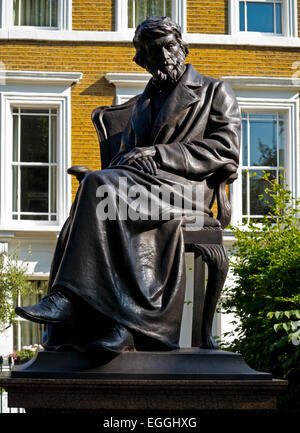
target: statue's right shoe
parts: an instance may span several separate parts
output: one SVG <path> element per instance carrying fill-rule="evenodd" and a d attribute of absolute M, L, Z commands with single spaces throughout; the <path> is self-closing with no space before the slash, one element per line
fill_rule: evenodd
<path fill-rule="evenodd" d="M 35 322 L 45 324 L 70 323 L 76 319 L 76 309 L 73 302 L 62 292 L 64 291 L 57 290 L 46 295 L 38 304 L 31 306 L 20 307 L 16 307 L 15 310 L 16 314 L 25 319 Z"/>
<path fill-rule="evenodd" d="M 115 323 L 111 328 L 109 328 L 103 338 L 100 339 L 93 342 L 89 345 L 89 349 L 92 353 L 96 353 L 102 355 L 117 355 L 123 352 L 135 350 L 134 345 L 134 340 L 132 335 L 130 331 L 119 323 Z"/>

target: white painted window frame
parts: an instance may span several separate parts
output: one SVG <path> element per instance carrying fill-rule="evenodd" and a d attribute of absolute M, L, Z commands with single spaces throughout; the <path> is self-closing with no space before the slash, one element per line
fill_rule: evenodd
<path fill-rule="evenodd" d="M 39 226 L 45 227 L 49 226 L 62 225 L 61 217 L 65 213 L 63 207 L 64 198 L 67 194 L 65 187 L 67 178 L 64 173 L 68 167 L 65 161 L 64 151 L 67 147 L 67 140 L 64 122 L 66 111 L 66 97 L 59 97 L 41 94 L 33 96 L 25 93 L 26 94 L 2 94 L 2 102 L 3 112 L 2 121 L 4 137 L 6 145 L 3 150 L 3 164 L 1 168 L 1 173 L 3 170 L 3 190 L 1 194 L 2 203 L 1 222 L 1 226 L 12 228 L 13 226 L 17 227 L 28 228 Z M 45 108 L 50 108 L 57 109 L 57 198 L 57 203 L 58 221 L 20 220 L 12 220 L 12 181 L 9 168 L 12 166 L 12 141 L 13 137 L 12 132 L 12 108 L 23 108 L 35 108 L 40 109 Z"/>
<path fill-rule="evenodd" d="M 60 119 L 59 112 L 51 113 L 51 110 L 58 108 L 52 105 L 48 108 L 46 105 L 40 106 L 30 106 L 21 104 L 23 105 L 12 105 L 12 109 L 17 109 L 19 112 L 12 112 L 12 118 L 18 118 L 18 132 L 17 141 L 18 143 L 17 160 L 11 160 L 10 166 L 16 168 L 18 175 L 17 192 L 18 202 L 16 211 L 11 210 L 12 215 L 17 217 L 13 220 L 22 221 L 21 215 L 27 215 L 30 221 L 30 216 L 34 217 L 39 215 L 39 212 L 21 212 L 21 202 L 22 190 L 21 175 L 22 169 L 26 167 L 43 167 L 48 169 L 48 212 L 41 212 L 41 216 L 47 216 L 48 221 L 57 221 L 57 178 L 55 184 L 55 206 L 56 212 L 52 211 L 51 199 L 52 195 L 52 182 L 51 180 L 53 173 L 52 169 L 55 169 L 55 177 L 57 177 L 57 170 L 59 170 L 59 161 L 51 161 L 51 150 L 53 146 L 52 139 L 51 123 L 55 117 L 56 124 L 58 119 Z M 44 108 L 48 110 L 48 114 L 42 114 L 43 117 L 47 117 L 49 126 L 48 135 L 48 159 L 46 162 L 34 161 L 26 162 L 21 160 L 21 136 L 22 132 L 21 123 L 21 118 L 25 119 L 28 116 L 35 116 L 40 117 L 40 113 L 34 113 L 36 109 Z M 59 131 L 58 129 L 54 142 L 55 149 L 57 149 L 59 144 L 57 141 L 59 135 Z M 32 109 L 32 113 L 22 113 L 23 108 Z M 14 133 L 12 133 L 12 138 L 14 138 Z M 56 218 L 52 220 L 55 215 Z"/>
<path fill-rule="evenodd" d="M 115 30 L 123 34 L 128 34 L 132 38 L 134 33 L 134 29 L 128 28 L 128 0 L 115 0 Z M 186 31 L 186 0 L 172 0 L 172 19 L 178 23 L 181 27 L 183 33 L 187 32 Z"/>
<path fill-rule="evenodd" d="M 71 84 L 78 81 L 83 77 L 81 73 L 18 71 L 1 71 L 0 76 L 0 230 L 23 231 L 59 231 L 68 215 L 71 204 L 71 180 L 66 171 L 71 164 Z M 20 221 L 12 219 L 12 178 L 11 174 L 12 150 L 12 107 L 41 108 L 54 108 L 58 109 L 57 122 L 57 160 L 58 164 L 57 183 L 57 221 Z"/>
<path fill-rule="evenodd" d="M 71 0 L 64 0 L 64 22 L 60 30 L 54 30 L 34 28 L 27 28 L 7 27 L 7 10 L 6 5 L 10 0 L 0 0 L 0 6 L 3 1 L 3 12 L 0 16 L 0 40 L 34 40 L 57 41 L 80 42 L 132 42 L 135 30 L 127 28 L 127 7 L 125 13 L 123 11 L 126 0 L 116 0 L 115 7 L 115 31 L 72 31 L 72 7 Z M 228 16 L 229 22 L 229 34 L 217 34 L 187 33 L 187 11 L 186 0 L 176 0 L 176 11 L 177 21 L 181 26 L 184 40 L 188 43 L 193 44 L 215 46 L 224 45 L 276 47 L 296 48 L 300 48 L 300 38 L 297 37 L 297 4 L 296 0 L 284 0 L 289 2 L 290 6 L 290 11 L 294 11 L 293 18 L 289 23 L 290 27 L 288 33 L 289 36 L 280 35 L 272 36 L 266 34 L 262 37 L 254 32 L 239 32 L 238 5 L 237 0 L 228 0 L 229 10 Z"/>
<path fill-rule="evenodd" d="M 279 104 L 272 104 L 272 106 L 269 104 L 264 104 L 260 101 L 258 101 L 253 104 L 245 103 L 247 104 L 240 103 L 240 107 L 242 112 L 249 112 L 259 114 L 282 114 L 285 128 L 285 135 L 284 140 L 286 144 L 285 161 L 285 165 L 283 168 L 285 169 L 284 174 L 289 185 L 291 184 L 292 176 L 292 171 L 291 150 L 288 145 L 290 138 L 290 133 L 291 123 L 289 114 L 289 110 L 285 105 Z M 247 169 L 242 164 L 243 157 L 241 151 L 241 165 L 239 168 L 239 175 L 238 180 L 236 184 L 238 191 L 239 200 L 236 200 L 237 206 L 236 204 L 235 208 L 238 213 L 237 222 L 242 222 L 242 171 Z M 264 168 L 257 167 L 256 169 L 257 171 L 264 170 L 269 170 L 268 166 Z M 243 218 L 249 218 L 250 214 L 246 216 L 243 216 Z M 251 171 L 256 170 L 252 166 Z M 258 216 L 252 216 L 253 218 Z M 249 197 L 246 198 L 249 200 Z M 242 149 L 242 142 L 241 147 Z"/>
<path fill-rule="evenodd" d="M 5 29 L 21 32 L 26 34 L 31 32 L 56 31 L 63 31 L 72 30 L 72 0 L 59 0 L 58 5 L 58 26 L 56 27 L 25 26 L 15 26 L 13 20 L 13 0 L 2 0 L 0 9 L 1 13 L 0 28 L 4 30 Z"/>
<path fill-rule="evenodd" d="M 151 77 L 151 75 L 147 73 L 107 73 L 105 76 L 109 83 L 113 84 L 116 87 L 115 104 L 120 104 L 124 103 L 130 99 L 138 94 L 142 93 L 146 85 Z"/>
<path fill-rule="evenodd" d="M 229 34 L 232 35 L 241 36 L 247 38 L 251 38 L 255 39 L 260 37 L 269 38 L 298 37 L 297 20 L 297 0 L 282 0 L 282 34 L 276 34 L 260 32 L 240 31 L 239 8 L 239 0 L 228 0 L 228 6 Z M 262 2 L 269 3 L 273 1 L 269 0 L 244 0 L 250 2 Z"/>
<path fill-rule="evenodd" d="M 283 113 L 286 127 L 286 141 L 287 145 L 286 152 L 286 159 L 285 174 L 289 187 L 292 192 L 294 197 L 300 198 L 299 154 L 299 96 L 300 82 L 293 83 L 293 79 L 282 79 L 274 77 L 222 77 L 225 81 L 229 82 L 236 94 L 239 106 L 241 111 L 262 112 L 278 112 Z M 242 188 L 241 165 L 238 171 L 238 179 L 230 187 L 230 196 L 232 208 L 232 215 L 231 224 L 236 225 L 240 224 L 242 219 Z"/>

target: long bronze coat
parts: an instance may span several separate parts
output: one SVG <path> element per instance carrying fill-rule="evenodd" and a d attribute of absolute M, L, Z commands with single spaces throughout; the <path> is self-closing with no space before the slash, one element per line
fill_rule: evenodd
<path fill-rule="evenodd" d="M 230 87 L 224 82 L 200 75 L 189 64 L 185 72 L 154 118 L 151 103 L 155 90 L 151 79 L 142 95 L 131 100 L 132 115 L 123 135 L 120 151 L 109 168 L 91 173 L 82 181 L 70 215 L 60 235 L 53 261 L 50 283 L 50 290 L 61 285 L 74 294 L 77 299 L 104 318 L 116 320 L 130 329 L 141 344 L 139 348 L 160 347 L 176 348 L 178 344 L 185 285 L 184 250 L 182 231 L 182 219 L 151 221 L 113 220 L 98 221 L 96 210 L 98 202 L 96 191 L 99 186 L 108 185 L 116 192 L 117 200 L 122 200 L 118 187 L 119 177 L 125 177 L 129 186 L 142 185 L 149 193 L 153 185 L 169 187 L 172 191 L 172 185 L 189 185 L 201 182 L 205 187 L 205 204 L 204 211 L 207 224 L 218 224 L 211 217 L 211 207 L 215 177 L 226 167 L 227 175 L 237 170 L 239 157 L 240 117 L 237 101 Z M 81 348 L 101 337 L 102 328 L 85 317 L 77 327 L 48 326 L 44 340 L 45 348 L 61 348 L 68 344 Z M 136 146 L 155 146 L 159 168 L 157 176 L 150 175 L 128 166 L 117 165 L 123 155 Z"/>

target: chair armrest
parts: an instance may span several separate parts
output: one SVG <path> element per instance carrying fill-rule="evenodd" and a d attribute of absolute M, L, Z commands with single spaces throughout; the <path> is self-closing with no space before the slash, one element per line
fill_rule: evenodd
<path fill-rule="evenodd" d="M 87 174 L 93 171 L 92 170 L 84 166 L 83 166 L 75 165 L 77 166 L 73 166 L 67 169 L 67 173 L 76 177 L 76 179 L 80 182 L 82 181 L 86 174 Z"/>
<path fill-rule="evenodd" d="M 228 198 L 226 191 L 226 185 L 234 182 L 237 178 L 237 167 L 232 164 L 226 164 L 220 171 L 216 172 L 216 176 L 219 182 L 216 188 L 217 198 L 218 213 L 217 218 L 221 224 L 221 226 L 223 229 L 230 223 L 231 217 L 231 205 Z"/>

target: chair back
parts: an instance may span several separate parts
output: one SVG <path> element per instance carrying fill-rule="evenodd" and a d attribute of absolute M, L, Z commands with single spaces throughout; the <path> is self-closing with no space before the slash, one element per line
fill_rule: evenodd
<path fill-rule="evenodd" d="M 98 136 L 100 148 L 101 166 L 102 169 L 108 167 L 110 162 L 118 152 L 120 148 L 122 134 L 130 118 L 132 107 L 138 96 L 131 99 L 124 104 L 98 107 L 92 113 L 92 121 L 95 127 Z"/>

